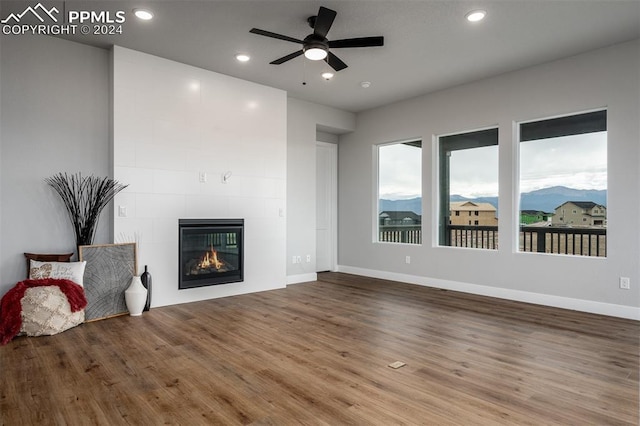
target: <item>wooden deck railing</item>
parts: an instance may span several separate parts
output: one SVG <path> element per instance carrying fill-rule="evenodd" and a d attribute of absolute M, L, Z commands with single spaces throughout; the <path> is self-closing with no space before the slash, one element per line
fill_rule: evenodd
<path fill-rule="evenodd" d="M 606 228 L 535 227 L 531 226 L 521 226 L 519 234 L 519 250 L 525 252 L 549 253 L 587 256 L 606 257 Z M 445 245 L 457 247 L 492 249 L 498 249 L 498 226 L 472 226 L 448 225 L 447 230 L 448 240 Z M 402 225 L 386 226 L 380 225 L 379 230 L 379 241 L 413 244 L 422 244 L 421 225 Z"/>
<path fill-rule="evenodd" d="M 498 249 L 498 226 L 480 226 L 458 225 L 447 225 L 448 232 L 446 236 L 450 239 L 446 242 L 448 246 L 473 248 L 492 249 Z"/>
<path fill-rule="evenodd" d="M 414 244 L 422 244 L 421 225 L 379 225 L 379 242 L 390 242 Z"/>
<path fill-rule="evenodd" d="M 557 227 L 530 227 L 522 226 L 520 232 L 520 251 L 531 252 L 565 254 L 585 256 L 589 256 L 606 257 L 606 228 L 579 228 Z"/>

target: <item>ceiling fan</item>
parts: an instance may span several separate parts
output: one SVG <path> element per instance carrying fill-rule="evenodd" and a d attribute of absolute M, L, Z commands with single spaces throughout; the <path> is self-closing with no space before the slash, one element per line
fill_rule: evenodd
<path fill-rule="evenodd" d="M 362 47 L 383 46 L 384 40 L 383 36 L 366 37 L 335 40 L 330 41 L 326 37 L 337 14 L 336 11 L 324 7 L 320 7 L 317 16 L 310 16 L 307 21 L 313 30 L 313 33 L 308 35 L 302 40 L 264 30 L 253 28 L 249 31 L 252 33 L 295 43 L 302 44 L 302 49 L 270 62 L 270 64 L 279 65 L 303 54 L 309 59 L 314 60 L 325 60 L 336 72 L 348 67 L 345 63 L 329 50 L 335 48 L 349 48 Z"/>

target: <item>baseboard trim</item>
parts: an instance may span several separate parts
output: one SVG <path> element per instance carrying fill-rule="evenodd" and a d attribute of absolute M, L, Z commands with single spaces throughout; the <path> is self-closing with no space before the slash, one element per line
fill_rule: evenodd
<path fill-rule="evenodd" d="M 398 273 L 354 267 L 343 265 L 339 265 L 337 269 L 340 272 L 369 277 L 396 281 L 430 287 L 438 288 L 491 297 L 535 304 L 584 312 L 634 320 L 640 320 L 640 308 L 630 306 L 613 304 L 530 292 L 481 285 L 447 280 L 437 279 Z"/>
<path fill-rule="evenodd" d="M 315 273 L 300 274 L 294 275 L 289 275 L 285 278 L 287 278 L 286 283 L 288 285 L 301 283 L 315 281 L 317 280 L 317 273 L 313 272 Z"/>

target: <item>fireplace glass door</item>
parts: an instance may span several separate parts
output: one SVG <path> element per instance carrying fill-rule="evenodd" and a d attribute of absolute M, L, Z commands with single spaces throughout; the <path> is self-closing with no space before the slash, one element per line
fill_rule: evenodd
<path fill-rule="evenodd" d="M 179 224 L 179 272 L 180 276 L 179 289 L 184 289 L 243 281 L 243 219 L 180 219 Z"/>

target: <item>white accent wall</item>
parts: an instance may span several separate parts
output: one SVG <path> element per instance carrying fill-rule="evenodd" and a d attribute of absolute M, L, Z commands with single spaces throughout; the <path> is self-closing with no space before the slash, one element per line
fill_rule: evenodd
<path fill-rule="evenodd" d="M 640 41 L 626 43 L 460 86 L 368 111 L 358 115 L 356 131 L 341 137 L 339 145 L 339 264 L 342 271 L 562 307 L 640 319 L 640 140 Z M 517 252 L 517 142 L 514 123 L 603 108 L 608 110 L 608 201 L 607 258 L 594 258 L 524 253 Z M 497 126 L 499 130 L 499 230 L 499 250 L 487 250 L 441 247 L 437 245 L 437 183 L 435 136 Z M 374 145 L 416 137 L 423 139 L 423 244 L 419 246 L 374 242 L 376 167 L 373 160 Z M 631 290 L 619 290 L 619 276 L 631 277 Z M 411 256 L 411 264 L 405 264 L 405 256 Z"/>
<path fill-rule="evenodd" d="M 116 46 L 113 50 L 113 130 L 114 178 L 130 186 L 116 197 L 114 205 L 114 241 L 138 240 L 139 267 L 148 266 L 153 278 L 153 307 L 285 287 L 286 281 L 286 243 L 287 100 L 286 92 L 178 63 Z M 182 290 L 178 290 L 178 222 L 179 218 L 245 218 L 245 261 L 244 282 Z M 227 183 L 222 183 L 222 174 L 230 173 Z M 120 216 L 120 207 L 126 208 L 126 217 Z M 204 173 L 206 182 L 200 182 Z"/>

